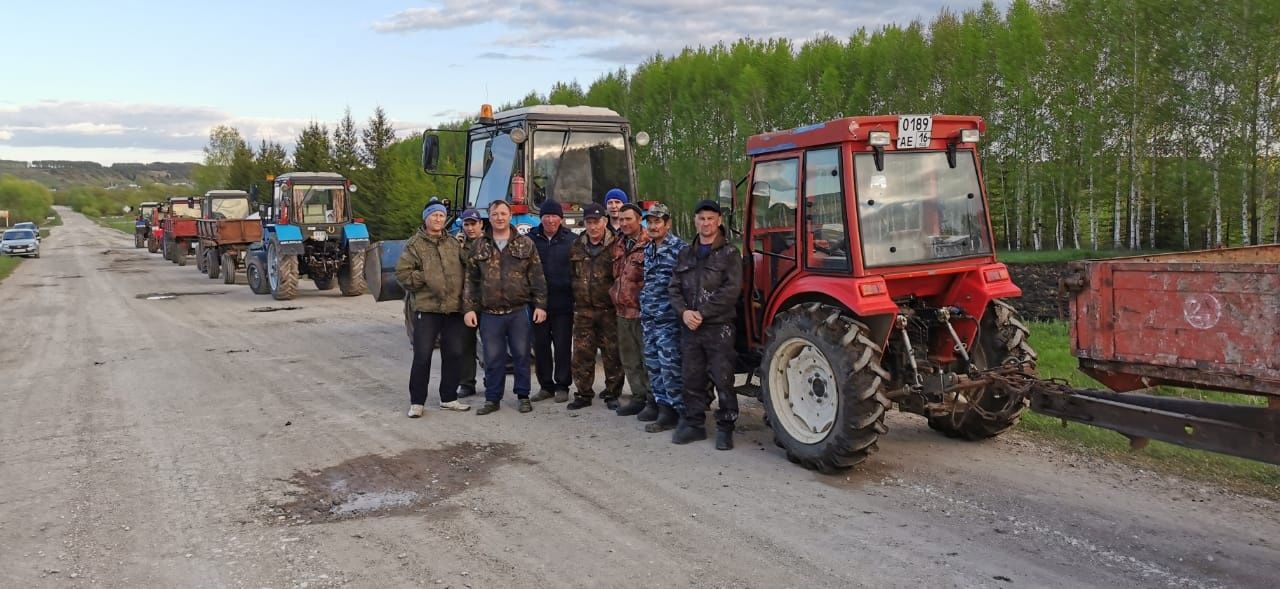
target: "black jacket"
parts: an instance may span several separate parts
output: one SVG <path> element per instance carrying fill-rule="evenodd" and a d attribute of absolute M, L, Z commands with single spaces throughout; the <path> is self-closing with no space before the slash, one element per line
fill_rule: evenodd
<path fill-rule="evenodd" d="M 573 312 L 573 284 L 572 267 L 570 259 L 570 249 L 577 236 L 563 225 L 551 239 L 543 233 L 543 228 L 540 224 L 527 234 L 537 249 L 544 273 L 547 287 L 547 312 L 552 314 L 569 313 Z"/>
<path fill-rule="evenodd" d="M 732 324 L 736 318 L 737 306 L 742 285 L 742 257 L 737 248 L 727 242 L 722 232 L 711 246 L 711 251 L 702 259 L 698 258 L 699 243 L 697 239 L 678 254 L 669 289 L 670 299 L 677 316 L 682 316 L 687 309 L 701 312 L 704 324 Z"/>

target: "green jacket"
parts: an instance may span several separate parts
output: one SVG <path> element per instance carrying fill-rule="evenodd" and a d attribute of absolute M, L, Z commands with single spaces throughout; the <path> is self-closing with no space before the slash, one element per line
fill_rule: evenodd
<path fill-rule="evenodd" d="M 434 313 L 457 313 L 462 311 L 465 270 L 465 250 L 457 239 L 446 234 L 430 236 L 422 228 L 407 241 L 395 269 L 396 279 L 410 296 L 412 309 L 417 312 Z"/>
<path fill-rule="evenodd" d="M 464 311 L 496 313 L 507 313 L 525 308 L 530 305 L 537 309 L 547 309 L 547 286 L 540 259 L 533 240 L 512 230 L 510 239 L 506 247 L 500 250 L 490 234 L 473 242 L 470 248 L 467 269 L 467 278 L 464 289 Z"/>
<path fill-rule="evenodd" d="M 601 246 L 593 256 L 588 246 L 590 241 L 585 230 L 571 245 L 569 253 L 575 309 L 597 309 L 613 311 L 615 307 L 610 291 L 614 283 L 614 242 L 618 239 L 612 232 L 606 231 Z"/>

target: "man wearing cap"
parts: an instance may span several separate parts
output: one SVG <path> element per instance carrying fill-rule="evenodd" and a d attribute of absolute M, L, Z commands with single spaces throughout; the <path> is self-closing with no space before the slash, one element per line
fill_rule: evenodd
<path fill-rule="evenodd" d="M 626 192 L 619 188 L 612 188 L 605 193 L 605 206 L 608 213 L 610 231 L 616 234 L 620 232 L 619 218 L 618 217 L 622 207 L 629 202 Z"/>
<path fill-rule="evenodd" d="M 575 399 L 568 405 L 568 409 L 575 410 L 591 405 L 594 394 L 597 351 L 604 367 L 605 387 L 601 397 L 608 409 L 617 410 L 623 384 L 623 375 L 619 354 L 616 312 L 610 293 L 614 280 L 612 250 L 617 237 L 609 230 L 605 210 L 600 204 L 592 203 L 583 208 L 585 230 L 572 244 L 569 255 L 571 267 L 574 301 L 573 332 L 573 378 L 575 386 Z"/>
<path fill-rule="evenodd" d="M 698 233 L 698 240 L 679 254 L 669 289 L 670 302 L 681 319 L 681 349 L 683 360 L 683 396 L 685 410 L 679 425 L 673 436 L 673 443 L 680 444 L 706 439 L 705 419 L 710 402 L 708 380 L 716 388 L 718 408 L 715 414 L 717 431 L 716 448 L 720 451 L 733 449 L 732 435 L 738 415 L 737 395 L 733 389 L 735 356 L 734 327 L 742 284 L 742 257 L 737 248 L 727 242 L 721 223 L 721 209 L 715 200 L 702 200 L 695 209 L 695 223 Z"/>
<path fill-rule="evenodd" d="M 478 330 L 464 325 L 465 333 L 462 346 L 461 372 L 458 389 L 458 394 L 460 398 L 474 395 L 477 390 L 477 348 Z M 468 255 L 472 244 L 485 234 L 483 220 L 478 210 L 474 208 L 468 208 L 459 215 L 462 225 L 462 229 L 458 236 L 464 250 L 464 258 Z"/>
<path fill-rule="evenodd" d="M 530 308 L 533 323 L 542 323 L 546 317 L 547 294 L 546 283 L 536 248 L 528 236 L 518 234 L 510 225 L 512 207 L 504 201 L 496 200 L 489 204 L 490 232 L 477 240 L 470 249 L 463 295 L 466 325 L 479 328 L 485 359 L 485 404 L 477 411 L 477 415 L 486 415 L 499 410 L 505 387 L 505 369 L 508 353 L 514 367 L 514 390 L 521 413 L 531 412 L 529 358 L 531 341 Z"/>
<path fill-rule="evenodd" d="M 574 294 L 570 264 L 570 249 L 576 237 L 563 227 L 563 207 L 558 201 L 547 200 L 540 206 L 541 224 L 528 233 L 538 252 L 547 285 L 547 320 L 533 327 L 533 343 L 535 371 L 540 388 L 539 392 L 530 398 L 534 402 L 554 398 L 557 403 L 568 401 L 571 373 L 571 352 L 574 315 Z"/>
<path fill-rule="evenodd" d="M 464 327 L 461 314 L 464 267 L 463 247 L 443 231 L 448 209 L 438 202 L 428 205 L 423 212 L 423 226 L 406 243 L 395 270 L 397 280 L 409 295 L 413 325 L 413 358 L 409 386 L 411 405 L 407 415 L 411 418 L 422 417 L 430 381 L 431 367 L 436 341 L 440 341 L 441 368 L 438 389 L 442 409 L 468 411 L 471 407 L 458 401 L 457 393 Z"/>
<path fill-rule="evenodd" d="M 629 403 L 619 408 L 616 413 L 621 416 L 636 416 L 641 421 L 651 422 L 657 418 L 658 410 L 652 394 L 644 359 L 644 343 L 640 318 L 639 294 L 644 284 L 644 251 L 650 240 L 641 223 L 643 212 L 634 202 L 621 206 L 618 214 L 619 232 L 613 243 L 612 250 L 614 284 L 610 289 L 610 296 L 616 310 L 619 354 L 626 380 L 631 396 Z"/>
<path fill-rule="evenodd" d="M 647 231 L 651 240 L 644 253 L 644 285 L 640 292 L 641 319 L 644 339 L 644 357 L 654 398 L 658 408 L 657 420 L 645 426 L 645 431 L 655 433 L 674 428 L 684 410 L 682 395 L 682 360 L 679 346 L 680 318 L 672 306 L 668 287 L 671 281 L 678 255 L 687 245 L 671 231 L 671 219 L 669 209 L 662 202 L 651 205 L 646 215 Z"/>

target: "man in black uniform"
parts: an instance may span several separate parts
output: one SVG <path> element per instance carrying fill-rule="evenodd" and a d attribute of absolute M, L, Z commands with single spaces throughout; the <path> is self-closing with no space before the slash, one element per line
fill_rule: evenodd
<path fill-rule="evenodd" d="M 694 209 L 698 239 L 678 255 L 669 288 L 671 303 L 681 321 L 682 377 L 685 412 L 673 436 L 673 444 L 685 444 L 706 438 L 705 420 L 710 401 L 709 379 L 716 389 L 718 408 L 715 414 L 717 430 L 716 447 L 720 451 L 733 449 L 732 435 L 738 415 L 738 405 L 734 389 L 734 323 L 742 282 L 742 257 L 737 248 L 727 242 L 721 223 L 721 209 L 716 201 L 704 200 Z"/>

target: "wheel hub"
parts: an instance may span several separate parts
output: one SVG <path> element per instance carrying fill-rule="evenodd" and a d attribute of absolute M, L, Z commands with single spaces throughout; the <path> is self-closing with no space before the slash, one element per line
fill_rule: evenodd
<path fill-rule="evenodd" d="M 779 346 L 772 359 L 772 370 L 770 376 L 770 394 L 781 424 L 794 439 L 809 444 L 820 442 L 829 434 L 835 423 L 839 403 L 837 383 L 829 362 L 821 351 L 810 342 L 800 338 L 793 338 Z"/>

